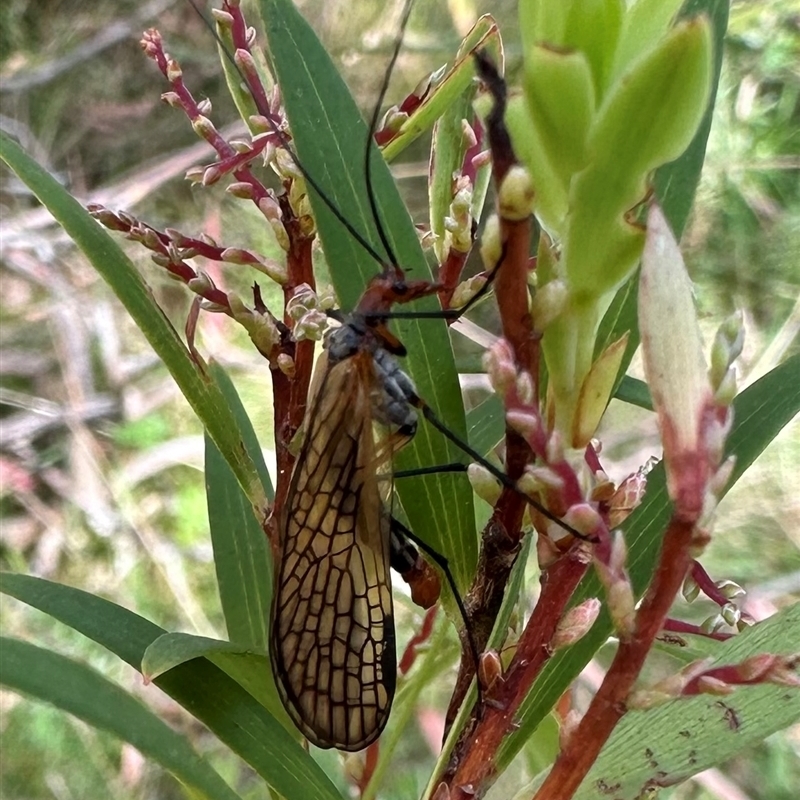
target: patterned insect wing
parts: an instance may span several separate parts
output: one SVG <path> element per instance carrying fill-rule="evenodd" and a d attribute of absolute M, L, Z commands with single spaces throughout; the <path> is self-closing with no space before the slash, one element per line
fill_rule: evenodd
<path fill-rule="evenodd" d="M 271 657 L 278 688 L 288 712 L 304 735 L 318 747 L 355 751 L 364 748 L 379 735 L 387 719 L 396 683 L 396 661 L 389 566 L 389 530 L 380 495 L 376 449 L 373 434 L 374 372 L 371 353 L 362 352 L 333 364 L 324 353 L 317 367 L 307 419 L 304 444 L 297 461 L 280 524 L 281 538 L 273 613 Z"/>

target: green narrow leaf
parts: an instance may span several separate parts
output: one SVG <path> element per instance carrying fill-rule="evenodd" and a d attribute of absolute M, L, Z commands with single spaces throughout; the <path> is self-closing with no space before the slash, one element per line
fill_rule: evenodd
<path fill-rule="evenodd" d="M 724 38 L 728 22 L 729 0 L 688 0 L 679 15 L 679 19 L 689 18 L 703 13 L 711 20 L 714 55 L 712 86 L 708 108 L 693 139 L 681 157 L 657 170 L 654 179 L 656 197 L 679 241 L 687 222 L 702 169 L 712 119 L 724 52 Z"/>
<path fill-rule="evenodd" d="M 0 132 L 0 157 L 32 191 L 86 256 L 124 305 L 148 341 L 167 367 L 184 395 L 227 461 L 253 506 L 262 509 L 266 506 L 266 499 L 254 466 L 243 446 L 236 423 L 214 381 L 200 370 L 169 321 L 155 302 L 149 289 L 133 265 L 112 238 L 65 189 L 31 158 L 5 133 Z"/>
<path fill-rule="evenodd" d="M 494 393 L 468 413 L 467 420 L 470 445 L 480 453 L 487 454 L 502 440 L 505 434 L 505 408 L 499 396 Z"/>
<path fill-rule="evenodd" d="M 638 379 L 625 375 L 619 383 L 614 395 L 616 399 L 639 407 L 653 412 L 652 399 L 646 383 Z"/>
<path fill-rule="evenodd" d="M 163 766 L 180 781 L 203 797 L 212 800 L 234 800 L 240 796 L 231 789 L 209 763 L 196 752 L 188 740 L 157 717 L 138 700 L 90 668 L 51 651 L 3 636 L 0 640 L 0 683 L 9 688 L 46 702 L 81 719 L 96 728 L 107 731 L 136 747 L 142 754 Z"/>
<path fill-rule="evenodd" d="M 488 52 L 503 73 L 503 49 L 496 23 L 490 15 L 486 14 L 479 19 L 467 35 L 459 48 L 453 67 L 422 103 L 403 124 L 395 137 L 383 149 L 384 158 L 390 163 L 417 138 L 428 129 L 450 109 L 466 94 L 472 93 L 470 87 L 474 80 L 475 74 L 474 64 L 471 54 L 474 50 L 481 49 Z M 472 108 L 461 117 L 471 118 Z"/>
<path fill-rule="evenodd" d="M 279 697 L 272 676 L 269 654 L 266 650 L 258 650 L 245 646 L 211 638 L 176 632 L 163 634 L 148 646 L 142 658 L 141 670 L 146 680 L 151 681 L 179 665 L 197 658 L 206 658 L 222 670 L 260 702 L 284 727 L 295 739 L 300 740 L 299 733 L 287 714 Z"/>
<path fill-rule="evenodd" d="M 178 665 L 153 682 L 203 723 L 225 744 L 251 766 L 270 786 L 287 800 L 342 800 L 341 795 L 313 759 L 251 694 L 215 666 L 202 658 Z M 41 610 L 107 648 L 139 671 L 146 648 L 166 631 L 147 620 L 113 603 L 80 590 L 32 577 L 0 572 L 0 591 Z"/>
<path fill-rule="evenodd" d="M 233 642 L 265 652 L 268 647 L 268 624 L 272 594 L 272 562 L 266 535 L 228 465 L 211 439 L 206 435 L 205 462 L 205 477 L 209 522 L 221 602 L 229 639 Z M 267 496 L 272 499 L 273 491 L 261 450 L 251 423 L 229 377 L 218 364 L 212 363 L 209 368 L 241 430 L 246 449 L 255 464 Z"/>
<path fill-rule="evenodd" d="M 383 256 L 378 231 L 369 206 L 362 164 L 369 133 L 353 100 L 325 50 L 290 0 L 262 0 L 261 5 L 272 60 L 292 128 L 293 140 L 305 168 L 350 223 Z M 397 490 L 414 533 L 447 558 L 460 588 L 467 587 L 478 557 L 471 489 L 464 476 L 450 474 L 404 479 Z M 410 354 L 405 365 L 424 399 L 453 431 L 464 437 L 466 431 L 462 401 L 446 325 L 440 320 L 401 320 L 396 327 Z M 346 308 L 354 308 L 369 279 L 380 271 L 380 267 L 313 191 L 309 192 L 336 293 Z M 372 180 L 382 220 L 395 257 L 414 279 L 431 277 L 412 222 L 382 157 L 372 148 Z M 396 468 L 403 470 L 449 463 L 458 459 L 458 452 L 423 421 L 411 443 L 396 458 Z M 432 297 L 412 305 L 415 310 L 437 310 L 438 302 Z"/>
<path fill-rule="evenodd" d="M 800 689 L 767 684 L 739 687 L 730 695 L 723 698 L 705 695 L 679 699 L 647 711 L 633 711 L 624 716 L 575 795 L 576 800 L 592 800 L 597 797 L 601 780 L 607 786 L 614 785 L 614 797 L 623 800 L 636 800 L 647 786 L 657 781 L 659 785 L 672 785 L 732 757 L 738 752 L 789 726 L 800 719 Z M 717 646 L 712 667 L 740 663 L 750 657 L 766 653 L 788 655 L 795 653 L 800 636 L 800 604 L 795 604 L 743 632 L 734 638 Z"/>
<path fill-rule="evenodd" d="M 726 444 L 726 456 L 736 456 L 736 466 L 726 492 L 790 420 L 800 413 L 800 354 L 789 359 L 742 392 L 734 401 L 734 424 Z M 527 738 L 536 728 L 614 630 L 604 608 L 599 618 L 589 633 L 573 646 L 559 653 L 550 660 L 516 714 L 522 725 L 505 739 L 498 752 L 498 767 L 502 771 L 519 751 Z M 662 534 L 671 514 L 671 505 L 666 490 L 663 464 L 659 464 L 648 476 L 647 490 L 642 503 L 623 524 L 628 551 L 628 569 L 637 597 L 644 592 L 658 557 Z M 591 573 L 586 576 L 573 597 L 574 605 L 590 597 L 603 597 L 603 591 L 595 575 Z"/>
<path fill-rule="evenodd" d="M 676 237 L 679 241 L 685 227 L 700 177 L 710 130 L 722 63 L 724 35 L 727 29 L 729 2 L 725 0 L 689 0 L 678 18 L 688 18 L 704 12 L 711 21 L 714 53 L 713 74 L 709 104 L 698 130 L 688 147 L 678 159 L 659 168 L 654 175 L 655 194 Z M 596 343 L 596 352 L 600 352 L 627 331 L 631 332 L 620 374 L 625 372 L 639 344 L 637 313 L 638 272 L 618 291 L 601 324 Z"/>

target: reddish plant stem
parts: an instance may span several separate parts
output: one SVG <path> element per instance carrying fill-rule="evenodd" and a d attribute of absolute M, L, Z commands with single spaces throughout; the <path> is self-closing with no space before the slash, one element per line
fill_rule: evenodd
<path fill-rule="evenodd" d="M 526 502 L 523 496 L 514 489 L 504 488 L 483 536 L 475 580 L 469 592 L 466 603 L 473 640 L 480 651 L 484 648 L 501 605 L 505 588 L 519 548 L 523 516 Z M 504 260 L 495 280 L 495 289 L 505 335 L 521 357 L 530 358 L 533 350 L 525 317 L 531 323 L 527 310 L 527 285 L 525 281 L 530 243 L 530 224 L 500 221 L 504 245 Z M 533 456 L 523 436 L 506 426 L 506 474 L 513 480 L 517 480 Z M 464 656 L 446 718 L 446 730 L 450 726 L 465 696 L 474 675 L 473 659 Z"/>
<path fill-rule="evenodd" d="M 223 2 L 223 9 L 231 15 L 233 19 L 231 30 L 232 41 L 236 50 L 243 50 L 249 53 L 250 49 L 247 40 L 247 25 L 241 10 L 239 3 L 233 3 Z M 246 70 L 245 74 L 247 85 L 256 106 L 260 113 L 275 122 L 264 87 L 259 77 Z"/>
<path fill-rule="evenodd" d="M 520 492 L 505 487 L 483 534 L 476 577 L 467 597 L 466 604 L 473 641 L 480 651 L 484 649 L 503 599 L 505 588 L 519 548 L 522 522 L 526 502 Z M 495 269 L 494 287 L 505 337 L 513 350 L 519 369 L 538 376 L 538 341 L 534 335 L 529 311 L 527 282 L 532 226 L 532 218 L 516 221 L 500 217 L 501 259 Z M 494 107 L 486 119 L 486 132 L 491 151 L 494 184 L 499 187 L 510 169 L 517 163 L 504 122 L 506 91 L 504 82 L 487 56 L 479 52 L 474 55 L 478 72 L 494 99 Z M 525 439 L 506 425 L 506 473 L 511 480 L 517 481 L 533 456 Z M 446 717 L 446 731 L 450 727 L 474 676 L 473 660 L 463 656 L 456 684 Z M 454 751 L 454 758 L 468 747 L 470 732 L 474 722 L 466 726 Z"/>
<path fill-rule="evenodd" d="M 510 344 L 514 353 L 519 371 L 528 372 L 535 381 L 539 373 L 539 337 L 534 333 L 533 323 L 529 309 L 529 296 L 527 282 L 527 268 L 532 238 L 532 217 L 522 221 L 513 221 L 501 218 L 501 237 L 504 247 L 503 263 L 497 272 L 494 282 L 501 317 L 503 336 Z"/>
<path fill-rule="evenodd" d="M 706 637 L 718 641 L 726 641 L 736 635 L 735 634 L 722 632 L 704 631 L 697 625 L 679 620 L 669 618 L 665 620 L 662 630 L 666 632 L 677 633 L 686 633 Z"/>
<path fill-rule="evenodd" d="M 418 655 L 419 647 L 430 639 L 439 608 L 438 603 L 428 609 L 425 614 L 423 621 L 418 632 L 414 634 L 407 644 L 398 666 L 399 672 L 404 675 L 410 670 Z"/>
<path fill-rule="evenodd" d="M 587 570 L 589 556 L 584 543 L 577 542 L 543 574 L 541 595 L 518 643 L 516 652 L 508 671 L 491 696 L 491 703 L 487 704 L 479 721 L 456 748 L 444 779 L 449 786 L 451 800 L 473 800 L 483 794 L 497 773 L 496 756 L 503 739 L 516 728 L 515 716 L 530 687 L 552 655 L 550 642 L 571 597 Z"/>
<path fill-rule="evenodd" d="M 708 598 L 722 607 L 726 606 L 730 601 L 721 592 L 704 568 L 698 561 L 693 561 L 691 568 L 691 575 L 701 590 Z"/>
<path fill-rule="evenodd" d="M 314 341 L 306 340 L 295 343 L 287 338 L 282 349 L 294 359 L 294 375 L 288 376 L 276 366 L 271 367 L 274 410 L 274 430 L 276 447 L 277 480 L 272 516 L 274 520 L 282 508 L 288 491 L 295 457 L 290 450 L 291 442 L 302 424 L 306 409 L 313 366 Z M 287 255 L 287 281 L 284 287 L 284 308 L 293 295 L 296 288 L 304 283 L 315 289 L 316 284 L 313 270 L 312 253 L 313 236 L 309 237 L 304 233 L 289 204 L 288 192 L 282 197 L 281 208 L 290 246 Z M 271 524 L 267 532 L 274 545 L 277 541 L 276 532 Z M 285 315 L 284 320 L 288 330 L 291 326 L 291 319 Z"/>
<path fill-rule="evenodd" d="M 625 703 L 656 637 L 662 628 L 668 612 L 691 564 L 690 548 L 695 528 L 694 523 L 673 515 L 665 535 L 657 569 L 637 614 L 635 631 L 630 640 L 620 642 L 615 658 L 589 708 L 570 738 L 538 792 L 534 796 L 536 800 L 569 800 L 573 795 L 596 760 L 603 746 L 626 710 Z"/>
<path fill-rule="evenodd" d="M 438 275 L 438 281 L 443 287 L 439 293 L 440 300 L 443 308 L 450 308 L 452 298 L 470 252 L 463 252 L 450 248 L 447 255 L 439 268 Z"/>

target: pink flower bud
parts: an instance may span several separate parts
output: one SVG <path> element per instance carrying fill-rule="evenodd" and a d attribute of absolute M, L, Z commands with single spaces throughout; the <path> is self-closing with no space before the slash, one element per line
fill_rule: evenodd
<path fill-rule="evenodd" d="M 202 177 L 202 186 L 210 186 L 217 182 L 221 177 L 223 173 L 219 167 L 215 165 L 210 165 L 204 169 Z"/>
<path fill-rule="evenodd" d="M 212 16 L 219 27 L 226 28 L 232 28 L 234 20 L 232 15 L 228 12 L 221 9 L 213 8 L 211 10 Z"/>
<path fill-rule="evenodd" d="M 701 676 L 696 683 L 698 692 L 704 694 L 708 694 L 720 696 L 725 696 L 735 692 L 735 687 L 719 679 L 712 676 Z"/>
<path fill-rule="evenodd" d="M 517 374 L 516 364 L 510 347 L 505 340 L 500 339 L 484 354 L 483 363 L 493 387 L 500 396 L 504 396 L 513 385 Z"/>
<path fill-rule="evenodd" d="M 706 445 L 707 428 L 713 405 L 712 392 L 707 373 L 693 299 L 692 286 L 685 269 L 680 251 L 662 211 L 655 203 L 650 209 L 639 291 L 639 316 L 645 372 L 658 416 L 662 439 L 669 494 L 676 505 L 676 514 L 688 520 L 696 520 L 702 510 L 711 464 Z"/>
<path fill-rule="evenodd" d="M 254 188 L 249 182 L 233 182 L 226 187 L 226 192 L 237 198 L 250 200 L 254 198 Z"/>
<path fill-rule="evenodd" d="M 595 537 L 602 528 L 604 524 L 602 518 L 596 509 L 588 503 L 576 503 L 568 509 L 563 519 L 567 524 L 588 537 Z"/>
<path fill-rule="evenodd" d="M 529 217 L 531 213 L 535 195 L 530 174 L 526 168 L 518 165 L 508 170 L 500 186 L 498 194 L 498 205 L 501 217 L 513 221 L 520 221 Z"/>
<path fill-rule="evenodd" d="M 474 492 L 482 499 L 491 505 L 495 504 L 499 498 L 502 491 L 502 488 L 495 477 L 483 466 L 475 463 L 468 465 L 467 475 Z"/>
<path fill-rule="evenodd" d="M 556 464 L 565 460 L 565 450 L 563 437 L 558 430 L 554 430 L 550 435 L 547 442 L 545 457 L 548 464 Z"/>
<path fill-rule="evenodd" d="M 503 673 L 502 663 L 496 650 L 487 650 L 480 655 L 478 663 L 478 679 L 485 692 L 490 692 L 493 687 L 502 679 Z"/>
<path fill-rule="evenodd" d="M 517 375 L 516 386 L 516 391 L 520 402 L 525 405 L 532 405 L 535 398 L 535 388 L 533 380 L 529 372 L 521 372 Z"/>
<path fill-rule="evenodd" d="M 557 651 L 578 641 L 590 630 L 597 618 L 601 607 L 601 601 L 596 598 L 591 598 L 568 610 L 559 622 L 551 642 L 552 651 Z"/>
<path fill-rule="evenodd" d="M 198 294 L 202 295 L 208 293 L 216 288 L 213 281 L 207 273 L 203 271 L 200 271 L 195 278 L 190 279 L 187 284 L 189 289 Z"/>

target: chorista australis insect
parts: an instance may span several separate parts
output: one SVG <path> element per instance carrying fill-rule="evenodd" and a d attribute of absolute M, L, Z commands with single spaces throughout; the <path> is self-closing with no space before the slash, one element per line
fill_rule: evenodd
<path fill-rule="evenodd" d="M 375 311 L 399 300 L 410 300 L 436 290 L 428 282 L 405 283 L 399 272 L 392 280 L 383 275 L 373 280 L 356 311 L 327 335 L 324 352 L 317 364 L 306 419 L 305 439 L 293 472 L 285 505 L 280 514 L 278 552 L 272 620 L 271 659 L 279 692 L 292 719 L 307 738 L 317 746 L 359 751 L 377 738 L 387 721 L 394 693 L 397 671 L 390 573 L 391 523 L 382 501 L 379 476 L 394 452 L 413 436 L 417 426 L 416 389 L 395 358 L 405 350 Z M 376 439 L 375 428 L 380 428 L 384 435 Z"/>

